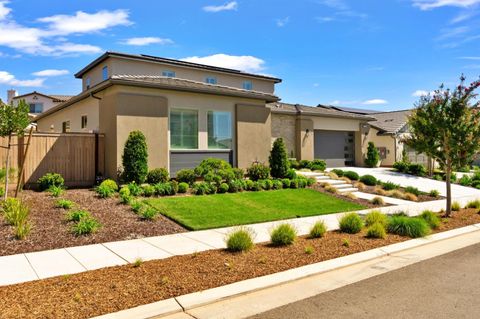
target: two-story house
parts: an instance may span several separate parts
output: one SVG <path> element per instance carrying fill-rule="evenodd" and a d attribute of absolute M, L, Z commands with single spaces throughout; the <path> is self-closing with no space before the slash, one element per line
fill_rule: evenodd
<path fill-rule="evenodd" d="M 43 93 L 35 91 L 19 95 L 17 91 L 12 89 L 7 91 L 7 103 L 9 104 L 13 103 L 16 107 L 20 100 L 24 100 L 28 104 L 30 108 L 29 113 L 34 116 L 46 111 L 56 106 L 69 100 L 72 96 L 68 95 L 48 94 Z"/>

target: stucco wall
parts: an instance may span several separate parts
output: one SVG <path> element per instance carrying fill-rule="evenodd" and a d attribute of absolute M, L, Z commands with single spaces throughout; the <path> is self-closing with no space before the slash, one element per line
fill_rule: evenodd
<path fill-rule="evenodd" d="M 82 76 L 82 90 L 86 90 L 86 79 L 90 77 L 90 88 L 103 81 L 103 77 L 102 70 L 106 65 L 108 70 L 108 74 L 109 78 L 113 73 L 112 72 L 112 63 L 111 59 L 107 59 L 98 65 L 93 68 Z"/>
<path fill-rule="evenodd" d="M 299 116 L 296 120 L 296 156 L 297 160 L 314 160 L 314 119 L 310 117 Z"/>
<path fill-rule="evenodd" d="M 284 141 L 287 149 L 287 153 L 289 157 L 296 157 L 296 115 L 292 115 L 272 113 L 271 117 L 272 125 L 271 123 L 272 133 L 272 145 L 276 138 L 282 137 Z"/>

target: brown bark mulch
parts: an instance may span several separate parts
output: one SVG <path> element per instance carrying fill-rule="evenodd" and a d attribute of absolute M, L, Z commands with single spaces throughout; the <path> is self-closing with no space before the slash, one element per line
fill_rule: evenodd
<path fill-rule="evenodd" d="M 224 250 L 214 250 L 190 255 L 173 257 L 167 259 L 145 262 L 137 267 L 130 265 L 109 268 L 72 275 L 8 286 L 0 287 L 0 318 L 85 318 L 121 310 L 181 295 L 224 285 L 238 281 L 274 273 L 301 266 L 351 254 L 410 239 L 394 235 L 388 235 L 386 239 L 368 239 L 364 237 L 365 232 L 353 235 L 336 232 L 330 232 L 320 239 L 298 238 L 294 245 L 283 247 L 272 247 L 267 244 L 260 244 L 247 253 L 230 253 Z M 480 216 L 477 209 L 466 209 L 455 213 L 443 223 L 438 231 L 443 231 L 480 222 Z M 308 255 L 304 249 L 308 246 L 313 247 L 313 252 Z M 344 245 L 346 239 L 349 243 L 349 248 Z"/>
<path fill-rule="evenodd" d="M 54 207 L 57 200 L 46 192 L 38 192 L 27 190 L 22 192 L 21 197 L 30 208 L 30 220 L 33 226 L 31 232 L 25 240 L 15 240 L 12 227 L 4 224 L 0 217 L 0 256 L 75 246 L 162 235 L 187 231 L 184 228 L 167 218 L 161 215 L 154 221 L 141 220 L 128 206 L 120 204 L 118 198 L 99 199 L 94 192 L 86 189 L 73 189 L 67 191 L 60 197 L 75 202 L 75 209 L 84 209 L 90 212 L 103 226 L 95 233 L 87 236 L 76 236 L 71 233 L 71 224 L 65 221 L 66 210 Z"/>

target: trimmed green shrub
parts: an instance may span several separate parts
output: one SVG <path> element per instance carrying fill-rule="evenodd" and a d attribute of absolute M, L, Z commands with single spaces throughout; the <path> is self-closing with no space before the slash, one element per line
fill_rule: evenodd
<path fill-rule="evenodd" d="M 196 180 L 196 176 L 194 170 L 190 169 L 181 169 L 183 170 L 179 170 L 176 174 L 176 180 L 179 182 L 183 182 L 188 184 L 192 187 Z"/>
<path fill-rule="evenodd" d="M 37 182 L 41 191 L 47 190 L 48 189 L 52 186 L 61 187 L 64 185 L 64 180 L 62 176 L 60 174 L 56 173 L 48 173 L 46 174 L 40 178 L 39 178 Z"/>
<path fill-rule="evenodd" d="M 441 220 L 437 214 L 431 211 L 427 210 L 424 210 L 419 216 L 419 217 L 427 222 L 430 227 L 430 228 L 435 229 L 439 227 L 441 223 Z"/>
<path fill-rule="evenodd" d="M 170 195 L 171 191 L 172 193 L 171 186 L 169 183 L 159 183 L 154 185 L 155 194 L 158 196 L 163 196 Z"/>
<path fill-rule="evenodd" d="M 310 161 L 308 160 L 300 160 L 299 163 L 298 169 L 309 168 L 310 164 Z"/>
<path fill-rule="evenodd" d="M 409 164 L 409 163 L 402 161 L 398 161 L 393 164 L 393 168 L 399 172 L 405 173 L 408 172 Z"/>
<path fill-rule="evenodd" d="M 55 204 L 55 207 L 65 209 L 69 209 L 73 207 L 74 204 L 75 203 L 69 200 L 63 199 L 58 199 Z"/>
<path fill-rule="evenodd" d="M 94 218 L 90 216 L 89 216 L 82 218 L 76 223 L 72 226 L 72 232 L 76 235 L 80 236 L 81 235 L 85 235 L 93 233 L 97 231 L 101 226 L 101 224 Z"/>
<path fill-rule="evenodd" d="M 131 195 L 136 197 L 142 195 L 142 189 L 137 183 L 133 182 L 131 184 L 130 182 L 127 186 L 129 189 Z"/>
<path fill-rule="evenodd" d="M 384 226 L 385 228 L 386 224 L 387 226 L 388 220 L 387 216 L 379 211 L 370 211 L 365 217 L 365 224 L 367 227 L 373 225 L 373 224 L 378 223 Z"/>
<path fill-rule="evenodd" d="M 253 248 L 254 244 L 253 240 L 254 236 L 254 232 L 250 229 L 245 227 L 240 228 L 235 230 L 227 235 L 226 244 L 228 250 L 232 252 L 244 252 L 249 250 Z"/>
<path fill-rule="evenodd" d="M 405 188 L 405 192 L 408 193 L 414 194 L 414 195 L 418 196 L 422 194 L 422 193 L 418 188 L 410 186 L 409 186 Z"/>
<path fill-rule="evenodd" d="M 282 189 L 283 188 L 283 184 L 281 180 L 274 180 L 273 182 L 273 186 L 272 188 L 276 190 Z"/>
<path fill-rule="evenodd" d="M 386 233 L 385 226 L 379 223 L 374 223 L 368 227 L 366 237 L 369 238 L 375 238 L 382 239 L 386 237 Z"/>
<path fill-rule="evenodd" d="M 307 183 L 307 186 L 311 186 L 314 185 L 317 181 L 315 178 L 311 177 L 306 179 Z"/>
<path fill-rule="evenodd" d="M 392 190 L 394 190 L 400 188 L 400 185 L 398 184 L 393 183 L 393 182 L 388 181 L 386 182 L 382 182 L 381 185 L 383 189 L 387 191 Z"/>
<path fill-rule="evenodd" d="M 64 188 L 60 186 L 55 186 L 53 185 L 49 187 L 47 191 L 48 192 L 54 197 L 59 197 L 64 192 Z"/>
<path fill-rule="evenodd" d="M 215 158 L 208 158 L 203 160 L 202 161 L 197 167 L 196 167 L 194 171 L 197 176 L 199 176 L 204 177 L 206 174 L 211 173 L 216 174 L 220 170 L 230 170 L 231 172 L 232 168 L 231 165 L 227 162 L 221 159 Z"/>
<path fill-rule="evenodd" d="M 179 187 L 179 183 L 175 180 L 171 180 L 171 181 L 167 183 L 171 186 L 171 189 L 169 195 L 175 195 L 178 191 Z"/>
<path fill-rule="evenodd" d="M 330 171 L 334 173 L 339 177 L 343 177 L 344 175 L 344 171 L 340 169 L 334 169 Z"/>
<path fill-rule="evenodd" d="M 232 169 L 234 176 L 234 178 L 237 179 L 244 179 L 245 175 L 245 171 L 243 169 L 239 168 L 234 168 Z"/>
<path fill-rule="evenodd" d="M 262 186 L 260 182 L 256 181 L 254 182 L 253 183 L 251 190 L 254 191 L 260 191 L 262 190 Z"/>
<path fill-rule="evenodd" d="M 351 180 L 359 180 L 360 177 L 359 174 L 353 171 L 344 171 L 344 175 L 342 176 L 349 178 Z"/>
<path fill-rule="evenodd" d="M 327 230 L 327 228 L 324 222 L 325 221 L 317 221 L 312 227 L 310 230 L 309 235 L 310 238 L 320 238 L 324 236 Z"/>
<path fill-rule="evenodd" d="M 282 138 L 277 138 L 274 142 L 269 156 L 270 172 L 271 176 L 275 178 L 284 178 L 286 175 L 289 168 L 288 156 L 287 155 L 286 147 Z"/>
<path fill-rule="evenodd" d="M 207 182 L 199 182 L 201 183 L 196 183 L 193 187 L 193 191 L 195 195 L 203 195 L 214 194 L 216 189 L 215 188 L 213 185 Z"/>
<path fill-rule="evenodd" d="M 295 159 L 289 159 L 289 167 L 293 169 L 299 169 L 299 162 Z"/>
<path fill-rule="evenodd" d="M 308 168 L 312 170 L 313 171 L 325 171 L 326 167 L 326 163 L 324 160 L 316 159 L 309 163 Z"/>
<path fill-rule="evenodd" d="M 225 183 L 222 183 L 218 188 L 217 192 L 220 193 L 224 193 L 228 192 L 229 188 L 229 185 Z"/>
<path fill-rule="evenodd" d="M 413 238 L 424 237 L 430 233 L 430 228 L 427 222 L 420 218 L 412 218 L 404 216 L 392 216 L 388 223 L 387 228 L 388 232 L 402 236 L 407 236 Z"/>
<path fill-rule="evenodd" d="M 145 197 L 149 197 L 153 196 L 156 192 L 156 190 L 154 186 L 147 184 L 142 186 L 143 194 Z"/>
<path fill-rule="evenodd" d="M 369 201 L 374 205 L 385 205 L 385 202 L 382 197 L 376 196 Z"/>
<path fill-rule="evenodd" d="M 188 191 L 189 185 L 188 183 L 182 182 L 178 184 L 178 193 L 186 193 Z"/>
<path fill-rule="evenodd" d="M 285 178 L 292 180 L 297 178 L 297 175 L 295 170 L 293 169 L 289 169 L 286 174 Z"/>
<path fill-rule="evenodd" d="M 380 160 L 380 154 L 378 150 L 375 146 L 373 142 L 368 142 L 367 152 L 366 156 L 365 163 L 367 166 L 368 167 L 376 167 Z"/>
<path fill-rule="evenodd" d="M 124 169 L 123 177 L 126 182 L 136 182 L 138 185 L 144 182 L 148 173 L 148 153 L 146 139 L 144 134 L 140 131 L 132 131 L 129 135 L 125 144 L 123 153 L 122 158 L 123 169 Z"/>
<path fill-rule="evenodd" d="M 307 185 L 307 180 L 306 178 L 302 176 L 298 176 L 296 179 L 296 180 L 298 183 L 298 188 L 305 188 Z"/>
<path fill-rule="evenodd" d="M 463 175 L 458 181 L 459 184 L 463 186 L 470 186 L 472 182 L 472 178 L 471 177 L 467 175 Z"/>
<path fill-rule="evenodd" d="M 140 216 L 142 219 L 149 220 L 154 220 L 158 215 L 159 214 L 157 210 L 156 211 L 153 207 L 147 206 L 149 207 L 146 207 L 140 211 Z"/>
<path fill-rule="evenodd" d="M 67 221 L 76 222 L 80 221 L 82 219 L 87 217 L 91 217 L 90 213 L 88 211 L 84 210 L 75 210 L 69 212 L 65 215 Z"/>
<path fill-rule="evenodd" d="M 374 176 L 370 175 L 364 175 L 360 177 L 360 182 L 364 183 L 366 185 L 371 186 L 375 186 L 377 184 L 377 180 Z"/>
<path fill-rule="evenodd" d="M 156 168 L 149 171 L 146 178 L 146 182 L 150 184 L 164 183 L 168 181 L 169 179 L 169 174 L 167 169 L 163 168 Z"/>
<path fill-rule="evenodd" d="M 247 169 L 247 174 L 251 180 L 256 181 L 264 179 L 268 179 L 270 175 L 270 168 L 267 166 L 263 164 L 259 163 L 256 163 L 252 165 Z"/>
<path fill-rule="evenodd" d="M 282 184 L 283 184 L 283 188 L 290 188 L 291 180 L 287 178 L 285 178 L 281 180 Z"/>
<path fill-rule="evenodd" d="M 118 189 L 118 186 L 116 182 L 110 179 L 107 179 L 102 182 L 95 190 L 100 198 L 107 198 L 113 196 Z"/>
<path fill-rule="evenodd" d="M 297 232 L 296 230 L 292 225 L 285 223 L 286 224 L 281 224 L 274 228 L 271 233 L 270 235 L 271 239 L 271 243 L 275 246 L 283 246 L 293 244 L 297 236 Z"/>
<path fill-rule="evenodd" d="M 120 189 L 119 194 L 121 203 L 126 204 L 130 203 L 130 202 L 132 198 L 130 191 L 131 190 L 127 187 L 129 186 L 124 186 Z"/>
<path fill-rule="evenodd" d="M 299 188 L 299 180 L 297 179 L 292 179 L 294 180 L 290 180 L 290 188 L 295 189 Z"/>
<path fill-rule="evenodd" d="M 266 180 L 260 180 L 257 182 L 261 185 L 262 189 L 266 190 L 270 190 L 273 186 L 273 181 L 268 179 L 264 179 Z"/>
<path fill-rule="evenodd" d="M 460 203 L 456 201 L 452 203 L 451 207 L 452 211 L 460 211 L 461 207 Z"/>
<path fill-rule="evenodd" d="M 249 180 L 245 180 L 245 189 L 248 190 L 252 190 L 253 187 L 255 182 L 251 180 L 247 179 Z"/>
<path fill-rule="evenodd" d="M 421 164 L 409 164 L 408 169 L 408 173 L 413 175 L 420 176 L 425 176 L 426 174 L 426 168 Z"/>
<path fill-rule="evenodd" d="M 438 191 L 439 190 L 433 189 L 429 192 L 429 196 L 431 197 L 438 198 L 440 196 L 440 192 Z"/>
<path fill-rule="evenodd" d="M 363 221 L 359 215 L 355 213 L 347 213 L 340 219 L 339 224 L 340 231 L 343 232 L 353 234 L 360 232 L 363 226 Z"/>
<path fill-rule="evenodd" d="M 144 205 L 139 201 L 137 200 L 133 201 L 132 202 L 131 200 L 130 205 L 132 209 L 135 213 L 139 213 L 142 209 Z"/>
<path fill-rule="evenodd" d="M 229 189 L 228 191 L 231 193 L 234 193 L 243 191 L 246 186 L 246 182 L 245 184 L 243 180 L 233 180 L 228 183 Z"/>

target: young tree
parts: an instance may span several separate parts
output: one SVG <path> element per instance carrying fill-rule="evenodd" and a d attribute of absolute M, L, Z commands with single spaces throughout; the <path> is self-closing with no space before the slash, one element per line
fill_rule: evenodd
<path fill-rule="evenodd" d="M 7 138 L 7 146 L 5 147 L 7 150 L 5 168 L 6 172 L 5 181 L 5 190 L 4 199 L 7 199 L 8 195 L 9 172 L 10 168 L 10 152 L 12 145 L 11 139 L 14 134 L 17 134 L 17 136 L 23 136 L 30 122 L 28 115 L 29 107 L 27 103 L 23 100 L 21 100 L 16 107 L 12 105 L 7 105 L 0 101 L 0 137 Z"/>
<path fill-rule="evenodd" d="M 132 131 L 129 135 L 125 144 L 124 148 L 124 152 L 122 158 L 122 162 L 124 170 L 124 177 L 126 182 L 130 182 L 134 181 L 139 184 L 144 182 L 148 173 L 148 153 L 146 139 L 144 135 L 141 131 Z"/>
<path fill-rule="evenodd" d="M 446 178 L 447 201 L 446 212 L 447 217 L 451 214 L 451 176 L 454 169 L 459 168 L 471 163 L 475 154 L 480 150 L 480 121 L 479 102 L 473 103 L 472 99 L 477 95 L 473 92 L 480 86 L 480 80 L 473 82 L 469 86 L 465 86 L 465 78 L 462 74 L 460 83 L 452 92 L 442 86 L 432 94 L 421 98 L 408 120 L 411 136 L 405 140 L 405 143 L 420 153 L 424 153 L 440 163 L 444 167 Z"/>
<path fill-rule="evenodd" d="M 288 159 L 285 145 L 282 138 L 277 138 L 273 144 L 270 157 L 269 156 L 269 161 L 271 172 L 271 176 L 277 178 L 284 178 L 286 175 L 289 168 L 289 163 Z"/>
<path fill-rule="evenodd" d="M 365 164 L 369 167 L 376 167 L 378 163 L 380 160 L 380 155 L 378 150 L 375 146 L 373 142 L 368 142 L 367 155 L 366 154 Z"/>

